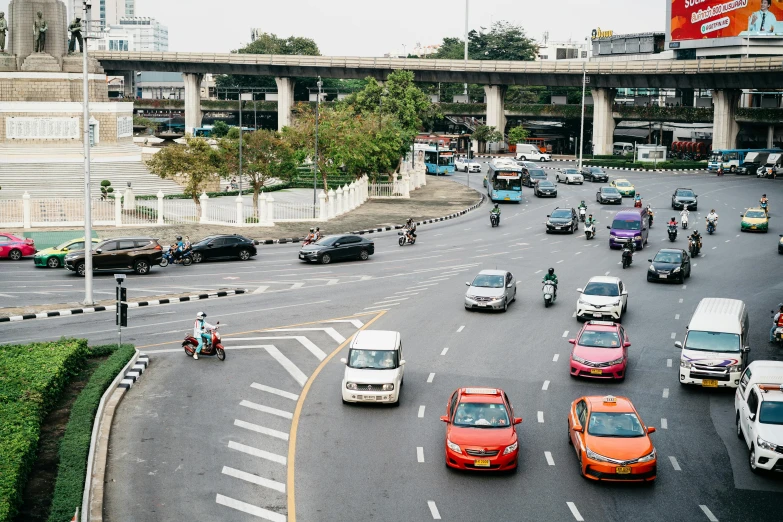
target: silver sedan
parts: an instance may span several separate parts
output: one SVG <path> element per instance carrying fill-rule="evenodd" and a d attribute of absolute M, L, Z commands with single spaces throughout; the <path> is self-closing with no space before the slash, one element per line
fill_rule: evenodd
<path fill-rule="evenodd" d="M 466 282 L 467 289 L 464 303 L 465 309 L 489 309 L 506 311 L 509 304 L 516 299 L 516 281 L 513 275 L 509 272 L 501 270 L 483 270 L 474 278 L 473 282 Z"/>

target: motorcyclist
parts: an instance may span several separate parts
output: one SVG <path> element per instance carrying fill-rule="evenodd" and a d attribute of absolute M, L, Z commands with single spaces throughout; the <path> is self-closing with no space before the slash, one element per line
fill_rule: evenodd
<path fill-rule="evenodd" d="M 554 298 L 557 294 L 558 280 L 554 268 L 549 268 L 547 273 L 544 277 L 542 283 L 551 282 L 554 286 Z"/>
<path fill-rule="evenodd" d="M 320 240 L 323 236 L 321 232 L 320 231 L 320 227 L 316 227 L 314 234 L 314 241 L 316 241 Z"/>
<path fill-rule="evenodd" d="M 581 200 L 581 201 L 578 207 L 578 211 L 580 216 L 580 218 L 583 213 L 587 213 L 586 212 L 587 207 L 584 200 Z"/>
<path fill-rule="evenodd" d="M 687 208 L 683 208 L 682 212 L 680 214 L 681 218 L 681 222 L 685 222 L 689 221 L 689 211 Z"/>
<path fill-rule="evenodd" d="M 408 218 L 404 227 L 404 228 L 408 241 L 412 241 L 416 236 L 416 225 L 412 218 Z"/>
<path fill-rule="evenodd" d="M 588 226 L 596 224 L 592 214 L 589 214 L 587 218 L 586 217 L 585 225 Z"/>
<path fill-rule="evenodd" d="M 764 212 L 768 214 L 768 206 L 769 202 L 767 197 L 764 193 L 760 199 L 760 206 L 766 211 Z"/>
<path fill-rule="evenodd" d="M 716 230 L 717 227 L 718 215 L 713 208 L 710 212 L 706 217 L 706 222 L 708 226 L 710 222 L 711 223 L 712 223 Z"/>
<path fill-rule="evenodd" d="M 309 232 L 309 233 L 306 237 L 304 243 L 306 245 L 311 243 L 315 241 L 315 229 L 310 227 Z"/>
<path fill-rule="evenodd" d="M 701 250 L 702 246 L 701 240 L 701 236 L 697 229 L 695 229 L 689 238 L 689 242 L 696 244 L 699 251 Z"/>
<path fill-rule="evenodd" d="M 770 343 L 774 342 L 775 330 L 779 327 L 783 327 L 783 304 L 779 304 L 779 310 L 773 316 L 773 323 L 772 327 L 770 331 Z"/>
<path fill-rule="evenodd" d="M 652 210 L 650 205 L 648 204 L 646 208 L 646 211 L 649 218 L 649 223 L 650 227 L 652 227 L 654 216 L 654 214 Z"/>
<path fill-rule="evenodd" d="M 198 360 L 198 354 L 200 353 L 205 341 L 208 345 L 211 341 L 211 336 L 210 332 L 215 330 L 216 327 L 206 322 L 206 313 L 202 312 L 198 312 L 194 326 L 194 336 L 198 341 L 198 345 L 194 353 L 193 358 Z"/>
<path fill-rule="evenodd" d="M 498 203 L 495 203 L 493 208 L 490 211 L 491 214 L 497 216 L 498 224 L 499 224 L 501 212 Z M 409 221 L 411 221 L 410 218 Z"/>
<path fill-rule="evenodd" d="M 176 247 L 173 252 L 175 262 L 178 262 L 182 256 L 183 252 L 184 244 L 182 236 L 178 235 L 176 238 Z"/>
<path fill-rule="evenodd" d="M 634 200 L 634 206 L 640 208 L 642 207 L 642 203 L 641 196 L 638 194 L 636 194 Z"/>
<path fill-rule="evenodd" d="M 678 223 L 676 220 L 675 216 L 672 216 L 672 217 L 668 223 L 668 226 L 671 227 L 677 227 Z"/>

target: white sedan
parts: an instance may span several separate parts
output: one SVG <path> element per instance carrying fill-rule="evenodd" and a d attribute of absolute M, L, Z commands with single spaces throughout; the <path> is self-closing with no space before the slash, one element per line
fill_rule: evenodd
<path fill-rule="evenodd" d="M 471 159 L 469 160 L 465 158 L 460 158 L 455 160 L 455 168 L 457 171 L 470 172 L 476 172 L 480 173 L 482 169 L 481 164 L 476 161 Z"/>
<path fill-rule="evenodd" d="M 556 181 L 559 182 L 564 181 L 566 184 L 577 183 L 581 185 L 585 182 L 583 176 L 579 170 L 574 168 L 565 168 L 558 171 L 556 175 Z"/>

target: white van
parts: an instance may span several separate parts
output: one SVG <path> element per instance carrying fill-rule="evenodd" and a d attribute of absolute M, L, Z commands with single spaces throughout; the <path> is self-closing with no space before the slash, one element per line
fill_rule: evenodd
<path fill-rule="evenodd" d="M 363 330 L 356 334 L 350 344 L 348 357 L 340 359 L 346 366 L 342 386 L 342 403 L 357 402 L 379 402 L 399 404 L 405 362 L 402 356 L 401 339 L 399 331 Z"/>
<path fill-rule="evenodd" d="M 547 153 L 542 153 L 535 145 L 519 143 L 516 146 L 516 160 L 526 160 L 546 162 L 551 160 L 551 155 Z"/>
<path fill-rule="evenodd" d="M 746 306 L 742 300 L 718 298 L 703 298 L 697 307 L 686 329 L 686 336 L 684 342 L 676 341 L 675 346 L 681 349 L 679 379 L 681 384 L 696 384 L 705 387 L 727 387 L 736 388 L 739 384 L 740 376 L 747 365 L 749 346 L 749 321 Z"/>
<path fill-rule="evenodd" d="M 735 393 L 735 420 L 738 439 L 744 441 L 750 451 L 749 464 L 752 471 L 768 470 L 783 472 L 783 362 L 760 360 L 751 362 L 743 373 L 738 387 Z"/>
<path fill-rule="evenodd" d="M 623 142 L 614 142 L 613 145 L 613 155 L 626 156 L 633 155 L 634 151 L 634 147 L 633 143 Z"/>

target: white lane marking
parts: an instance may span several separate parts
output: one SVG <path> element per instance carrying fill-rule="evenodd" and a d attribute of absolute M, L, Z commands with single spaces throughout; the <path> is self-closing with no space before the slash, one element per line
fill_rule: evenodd
<path fill-rule="evenodd" d="M 427 290 L 429 286 L 433 286 L 433 284 L 422 284 L 415 286 L 411 287 L 407 287 L 407 291 L 416 291 Z"/>
<path fill-rule="evenodd" d="M 680 316 L 679 314 L 675 314 L 675 320 L 679 320 Z"/>
<path fill-rule="evenodd" d="M 287 459 L 286 457 L 248 446 L 243 444 L 232 441 L 229 441 L 228 446 L 230 448 L 247 454 L 265 459 L 279 464 L 286 465 Z"/>
<path fill-rule="evenodd" d="M 417 447 L 417 461 L 420 463 L 424 463 L 424 458 L 423 447 Z"/>
<path fill-rule="evenodd" d="M 713 247 L 712 248 L 712 249 L 716 249 L 718 247 L 715 246 Z"/>
<path fill-rule="evenodd" d="M 668 429 L 668 423 L 666 418 L 662 418 L 661 421 L 661 429 Z"/>
<path fill-rule="evenodd" d="M 287 517 L 278 513 L 255 506 L 232 498 L 217 494 L 216 497 L 216 503 L 241 511 L 248 514 L 274 522 L 286 522 Z"/>
<path fill-rule="evenodd" d="M 707 517 L 710 522 L 719 522 L 717 518 L 715 516 L 709 509 L 706 505 L 699 505 L 700 508 L 704 513 Z"/>
<path fill-rule="evenodd" d="M 539 270 L 534 273 L 537 274 L 538 274 L 542 272 L 544 270 Z"/>
<path fill-rule="evenodd" d="M 473 256 L 472 258 L 481 258 L 494 256 L 507 254 L 510 253 L 506 251 L 504 252 L 499 252 L 490 254 L 486 254 L 477 256 Z"/>
<path fill-rule="evenodd" d="M 414 291 L 409 291 L 395 292 L 395 294 L 407 296 L 412 296 L 419 295 L 417 294 L 423 290 L 424 289 L 420 290 Z"/>
<path fill-rule="evenodd" d="M 430 510 L 432 517 L 435 520 L 441 520 L 441 517 L 434 501 L 427 501 L 428 506 Z"/>
<path fill-rule="evenodd" d="M 537 413 L 537 417 L 538 423 L 544 423 L 544 412 L 542 411 L 538 411 Z"/>
<path fill-rule="evenodd" d="M 520 256 L 521 257 L 517 257 L 511 258 L 511 260 L 515 260 L 524 259 L 524 257 Z"/>
<path fill-rule="evenodd" d="M 418 418 L 423 418 L 424 416 L 425 409 L 425 405 L 420 405 L 419 407 L 418 414 Z"/>
<path fill-rule="evenodd" d="M 559 264 L 563 262 L 565 260 L 560 260 L 555 263 L 558 264 Z"/>
<path fill-rule="evenodd" d="M 682 290 L 686 290 L 687 289 L 687 285 L 683 285 L 682 288 Z"/>
<path fill-rule="evenodd" d="M 291 290 L 298 289 L 304 287 L 305 283 L 301 282 L 297 282 L 299 283 L 293 283 L 291 287 L 288 289 Z M 339 280 L 335 280 L 333 281 L 337 281 Z"/>
<path fill-rule="evenodd" d="M 673 332 L 671 334 L 671 339 L 675 339 L 676 338 L 676 334 L 677 333 Z"/>
<path fill-rule="evenodd" d="M 448 277 L 439 277 L 437 278 L 429 278 L 428 281 L 431 282 L 438 284 L 437 283 L 448 280 Z"/>
<path fill-rule="evenodd" d="M 680 298 L 679 301 L 679 303 L 683 303 L 684 299 L 683 301 L 683 298 Z"/>
<path fill-rule="evenodd" d="M 563 333 L 562 337 L 565 338 L 568 336 L 569 331 L 567 330 Z"/>
<path fill-rule="evenodd" d="M 242 337 L 232 338 L 232 341 L 247 341 L 270 340 L 290 340 L 292 339 L 297 341 L 301 344 L 317 358 L 321 362 L 326 356 L 326 354 L 306 336 L 260 336 L 258 337 Z M 339 334 L 335 332 L 336 335 L 342 338 Z"/>
<path fill-rule="evenodd" d="M 443 349 L 441 353 L 442 356 L 446 355 L 447 351 L 448 353 L 449 348 L 447 347 Z"/>
<path fill-rule="evenodd" d="M 464 325 L 463 325 L 458 328 L 457 333 L 459 333 L 463 331 L 465 327 Z"/>
<path fill-rule="evenodd" d="M 671 368 L 672 366 L 672 359 L 667 359 L 667 367 Z"/>
<path fill-rule="evenodd" d="M 339 344 L 344 342 L 346 339 L 333 328 L 329 327 L 323 328 L 314 327 L 312 328 L 284 328 L 269 330 L 269 332 L 275 333 L 273 332 L 300 331 L 322 331 L 328 335 Z M 319 357 L 320 360 L 324 360 L 323 359 Z"/>
<path fill-rule="evenodd" d="M 394 300 L 389 300 L 376 302 L 373 304 L 378 305 L 385 305 L 390 303 L 399 304 L 401 304 L 397 301 L 407 300 L 409 298 L 407 297 L 399 297 L 397 298 L 392 299 Z"/>
<path fill-rule="evenodd" d="M 249 387 L 277 395 L 295 401 L 299 399 L 299 395 L 282 390 L 264 385 L 256 383 L 252 383 Z"/>
<path fill-rule="evenodd" d="M 258 411 L 266 413 L 291 420 L 293 417 L 292 413 L 252 402 L 246 400 L 242 400 L 239 405 Z"/>
<path fill-rule="evenodd" d="M 351 323 L 354 327 L 359 328 L 361 328 L 364 324 L 361 320 L 355 319 L 340 319 L 336 320 L 332 320 L 328 321 L 325 322 L 332 323 Z"/>
<path fill-rule="evenodd" d="M 502 236 L 506 236 L 512 234 L 510 233 L 511 232 L 502 234 Z"/>
<path fill-rule="evenodd" d="M 391 304 L 383 305 L 375 305 L 368 307 L 364 308 L 364 310 L 379 311 L 379 310 L 387 308 L 387 307 L 399 305 L 401 303 L 389 303 Z"/>
<path fill-rule="evenodd" d="M 608 276 L 610 272 L 611 271 L 607 271 L 608 272 L 604 272 L 606 273 L 604 274 Z"/>
<path fill-rule="evenodd" d="M 423 282 L 425 283 L 420 283 L 415 287 L 408 287 L 408 289 L 419 289 L 420 287 L 424 287 L 435 286 L 439 284 L 438 282 Z"/>
<path fill-rule="evenodd" d="M 553 358 L 553 362 L 557 362 L 559 358 L 559 354 L 554 354 Z"/>
<path fill-rule="evenodd" d="M 576 312 L 573 312 L 572 314 L 572 318 L 573 316 L 575 319 L 576 315 Z"/>
<path fill-rule="evenodd" d="M 265 345 L 264 348 L 267 352 L 271 356 L 298 382 L 300 386 L 304 386 L 307 380 L 307 376 L 289 359 L 278 350 L 275 346 L 269 345 Z"/>
<path fill-rule="evenodd" d="M 730 239 L 728 240 L 724 241 L 727 243 L 731 241 Z"/>
<path fill-rule="evenodd" d="M 547 451 L 544 452 L 546 460 L 549 466 L 555 466 L 555 465 L 551 452 Z"/>
<path fill-rule="evenodd" d="M 435 373 L 430 373 L 427 379 L 427 383 L 432 383 L 434 379 L 435 375 Z"/>
<path fill-rule="evenodd" d="M 270 287 L 268 286 L 267 286 L 261 285 L 263 286 L 259 286 L 255 291 L 254 289 L 253 294 L 260 294 L 262 293 Z"/>
<path fill-rule="evenodd" d="M 669 388 L 664 388 L 662 394 L 662 398 L 668 398 L 669 396 Z"/>
<path fill-rule="evenodd" d="M 579 255 L 583 252 L 579 251 L 581 252 L 577 252 L 573 255 Z"/>
<path fill-rule="evenodd" d="M 542 390 L 544 391 L 548 390 L 548 389 L 550 382 L 549 380 L 545 380 L 542 386 Z"/>
<path fill-rule="evenodd" d="M 567 502 L 567 505 L 572 514 L 577 522 L 584 522 L 584 519 L 579 512 L 577 508 L 573 502 Z"/>
<path fill-rule="evenodd" d="M 674 456 L 669 456 L 669 459 L 675 471 L 681 471 L 681 468 L 677 460 Z"/>
<path fill-rule="evenodd" d="M 235 426 L 242 427 L 249 430 L 266 435 L 283 440 L 288 441 L 290 436 L 286 433 L 268 428 L 262 426 L 247 422 L 235 419 L 234 424 Z"/>
<path fill-rule="evenodd" d="M 285 493 L 285 484 L 253 474 L 249 473 L 226 466 L 224 466 L 222 470 L 223 474 L 237 478 L 258 485 L 272 489 L 281 493 Z"/>

